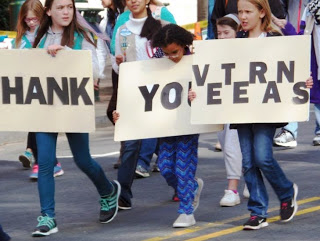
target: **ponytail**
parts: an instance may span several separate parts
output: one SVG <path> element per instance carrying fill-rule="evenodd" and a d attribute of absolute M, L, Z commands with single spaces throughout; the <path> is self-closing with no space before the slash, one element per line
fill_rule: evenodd
<path fill-rule="evenodd" d="M 151 40 L 153 36 L 157 31 L 161 29 L 161 23 L 160 21 L 153 18 L 149 5 L 147 5 L 147 14 L 148 16 L 142 28 L 141 32 L 140 37 L 145 37 L 149 40 Z"/>

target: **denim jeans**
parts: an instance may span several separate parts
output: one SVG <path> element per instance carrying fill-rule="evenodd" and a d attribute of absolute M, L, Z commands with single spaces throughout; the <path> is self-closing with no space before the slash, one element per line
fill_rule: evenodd
<path fill-rule="evenodd" d="M 56 158 L 56 151 L 57 133 L 36 133 L 38 152 L 38 163 L 39 167 L 38 182 L 38 186 L 41 208 L 41 212 L 44 216 L 46 214 L 50 217 L 55 217 L 55 203 L 54 199 L 55 189 L 55 184 L 53 174 Z M 113 190 L 113 185 L 108 180 L 101 166 L 91 158 L 89 147 L 89 135 L 86 133 L 66 133 L 68 141 L 76 164 L 91 180 L 96 187 L 100 196 L 105 196 L 111 194 Z"/>
<path fill-rule="evenodd" d="M 135 174 L 135 170 L 137 165 L 138 155 L 139 157 L 140 140 L 131 140 L 129 141 L 125 141 L 123 144 L 123 149 L 121 155 L 121 164 L 118 170 L 118 180 L 121 185 L 121 192 L 120 199 L 124 202 L 131 206 L 131 198 L 133 197 L 132 193 L 131 188 Z"/>
<path fill-rule="evenodd" d="M 140 148 L 138 161 L 138 165 L 142 166 L 145 169 L 149 171 L 150 167 L 150 162 L 151 164 L 152 157 L 156 150 L 158 139 L 156 138 L 152 138 L 148 139 L 142 139 L 141 142 Z"/>
<path fill-rule="evenodd" d="M 314 104 L 314 111 L 316 119 L 315 123 L 316 125 L 315 131 L 315 135 L 320 134 L 320 104 Z"/>
<path fill-rule="evenodd" d="M 293 196 L 294 192 L 292 182 L 288 180 L 283 171 L 277 162 L 273 157 L 273 152 L 272 147 L 273 143 L 273 139 L 276 129 L 275 127 L 269 124 L 239 124 L 237 128 L 241 150 L 243 158 L 243 165 L 242 163 L 244 178 L 250 193 L 250 197 L 248 203 L 248 210 L 251 211 L 251 216 L 267 217 L 268 201 L 268 194 L 264 183 L 262 174 L 264 175 L 271 185 L 275 192 L 278 198 L 281 202 L 290 200 Z"/>
<path fill-rule="evenodd" d="M 288 131 L 293 135 L 295 139 L 297 138 L 298 130 L 298 122 L 292 122 L 288 123 L 285 127 L 282 128 Z"/>

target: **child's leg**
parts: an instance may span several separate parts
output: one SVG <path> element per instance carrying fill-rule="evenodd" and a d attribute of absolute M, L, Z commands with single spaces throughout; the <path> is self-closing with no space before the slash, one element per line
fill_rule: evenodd
<path fill-rule="evenodd" d="M 181 214 L 183 213 L 188 214 L 192 214 L 194 210 L 192 205 L 193 203 L 195 191 L 198 186 L 197 182 L 195 179 L 195 174 L 198 160 L 197 157 L 198 139 L 199 135 L 188 135 L 184 136 L 178 136 L 176 159 L 176 175 L 178 182 L 177 190 L 178 192 L 178 196 L 180 200 L 180 204 L 178 212 Z"/>
<path fill-rule="evenodd" d="M 176 146 L 176 138 L 178 137 L 166 137 L 164 138 L 159 138 L 159 147 L 158 162 L 158 166 L 160 170 L 161 174 L 165 179 L 166 180 L 168 185 L 172 187 L 175 190 L 177 190 L 177 179 L 175 173 L 175 168 L 176 162 L 175 164 Z"/>
<path fill-rule="evenodd" d="M 96 187 L 101 197 L 102 196 L 107 196 L 113 192 L 113 186 L 107 178 L 103 170 L 99 164 L 91 158 L 89 147 L 89 135 L 86 133 L 68 133 L 67 135 L 68 141 L 76 163 L 79 168 L 89 177 Z"/>
<path fill-rule="evenodd" d="M 40 199 L 41 208 L 41 212 L 43 215 L 47 215 L 52 218 L 56 217 L 55 216 L 54 208 L 55 204 L 54 199 L 55 186 L 53 174 L 55 162 L 56 154 L 56 147 L 57 133 L 36 133 L 37 144 L 38 150 L 38 158 L 39 156 L 38 163 L 39 167 L 38 180 L 38 187 Z"/>
<path fill-rule="evenodd" d="M 241 150 L 243 158 L 242 161 L 243 173 L 248 189 L 250 193 L 250 197 L 248 201 L 248 210 L 251 211 L 251 216 L 267 217 L 268 201 L 268 197 L 265 185 L 264 184 L 262 175 L 260 171 L 255 162 L 254 155 L 254 144 L 255 138 L 253 130 L 253 124 L 240 124 L 237 128 Z M 261 148 L 265 148 L 262 145 Z"/>
<path fill-rule="evenodd" d="M 293 187 L 293 183 L 289 180 L 288 180 L 283 171 L 276 160 L 274 159 L 272 146 L 273 144 L 273 138 L 276 128 L 271 125 L 265 124 L 255 124 L 253 128 L 254 136 L 254 158 L 257 166 L 262 172 L 269 182 L 273 188 L 278 197 L 281 202 L 286 201 L 292 198 L 294 192 Z"/>

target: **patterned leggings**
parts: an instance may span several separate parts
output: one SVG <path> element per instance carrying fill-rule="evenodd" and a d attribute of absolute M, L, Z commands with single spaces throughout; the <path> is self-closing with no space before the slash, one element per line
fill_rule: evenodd
<path fill-rule="evenodd" d="M 198 161 L 198 143 L 199 135 L 198 134 L 194 135 L 189 135 L 159 138 L 159 148 L 158 165 L 160 169 L 161 174 L 166 180 L 169 186 L 173 187 L 177 192 L 180 202 L 178 213 L 193 214 L 193 208 L 192 203 L 194 199 L 194 195 L 198 185 L 195 179 L 195 175 Z"/>

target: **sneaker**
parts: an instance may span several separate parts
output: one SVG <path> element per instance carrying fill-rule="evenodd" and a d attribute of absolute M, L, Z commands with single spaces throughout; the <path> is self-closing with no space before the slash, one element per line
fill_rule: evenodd
<path fill-rule="evenodd" d="M 313 141 L 313 145 L 315 146 L 319 146 L 320 144 L 320 134 L 318 134 L 314 137 Z"/>
<path fill-rule="evenodd" d="M 100 219 L 99 217 L 100 223 L 108 223 L 112 221 L 117 214 L 118 210 L 118 200 L 120 195 L 121 189 L 121 187 L 118 181 L 114 180 L 115 181 L 111 182 L 114 187 L 114 191 L 113 192 L 110 196 L 103 198 L 100 199 L 101 208 L 100 211 Z"/>
<path fill-rule="evenodd" d="M 150 176 L 149 172 L 144 168 L 140 165 L 138 165 L 135 171 L 137 177 L 142 178 L 146 178 Z"/>
<path fill-rule="evenodd" d="M 269 226 L 268 225 L 267 219 L 265 218 L 260 217 L 256 216 L 251 216 L 247 222 L 243 225 L 243 230 L 256 230 L 265 227 Z"/>
<path fill-rule="evenodd" d="M 224 195 L 220 201 L 220 206 L 232 207 L 233 206 L 240 204 L 240 198 L 239 193 L 234 193 L 234 191 L 230 190 L 224 190 L 225 194 Z"/>
<path fill-rule="evenodd" d="M 60 176 L 64 174 L 64 172 L 61 166 L 61 163 L 58 162 L 56 166 L 54 168 L 54 177 L 56 177 Z"/>
<path fill-rule="evenodd" d="M 292 134 L 288 131 L 284 129 L 283 129 L 273 138 L 274 145 L 279 146 L 293 148 L 297 146 L 297 142 Z"/>
<path fill-rule="evenodd" d="M 177 202 L 181 201 L 180 200 L 177 194 L 177 191 L 175 191 L 173 196 L 172 197 L 172 201 Z"/>
<path fill-rule="evenodd" d="M 32 168 L 32 171 L 29 177 L 30 179 L 37 180 L 38 178 L 38 174 L 39 168 L 38 164 L 34 164 Z"/>
<path fill-rule="evenodd" d="M 118 202 L 118 209 L 121 210 L 128 210 L 132 209 L 132 208 L 131 204 L 129 204 L 121 199 L 119 199 Z"/>
<path fill-rule="evenodd" d="M 22 164 L 24 168 L 31 168 L 32 164 L 33 162 L 34 164 L 34 157 L 32 152 L 26 151 L 21 155 L 19 156 L 19 160 Z"/>
<path fill-rule="evenodd" d="M 193 204 L 194 212 L 195 212 L 199 205 L 200 201 L 200 197 L 203 187 L 204 183 L 202 179 L 200 178 L 196 178 L 197 184 L 198 182 L 198 187 L 195 191 L 194 200 L 192 206 Z"/>
<path fill-rule="evenodd" d="M 293 184 L 294 194 L 292 199 L 286 202 L 282 202 L 281 204 L 280 211 L 280 217 L 282 222 L 287 222 L 291 220 L 294 216 L 296 213 L 298 209 L 298 205 L 296 200 L 298 192 L 298 186 L 295 184 Z"/>
<path fill-rule="evenodd" d="M 51 218 L 45 215 L 46 216 L 40 216 L 37 218 L 38 224 L 36 228 L 32 234 L 33 237 L 38 237 L 49 236 L 50 234 L 57 233 L 58 231 L 57 224 L 54 218 Z"/>
<path fill-rule="evenodd" d="M 215 145 L 215 151 L 217 152 L 221 152 L 222 150 L 222 148 L 220 142 L 217 142 Z"/>
<path fill-rule="evenodd" d="M 247 198 L 247 200 L 250 196 L 250 194 L 246 184 L 245 184 L 244 188 L 243 193 L 244 198 Z"/>
<path fill-rule="evenodd" d="M 176 228 L 184 228 L 189 227 L 195 225 L 196 222 L 194 218 L 194 215 L 192 214 L 186 215 L 188 214 L 180 214 L 178 218 L 177 218 L 173 224 L 173 227 Z"/>
<path fill-rule="evenodd" d="M 152 168 L 152 172 L 160 172 L 160 169 L 156 163 L 155 163 Z"/>

